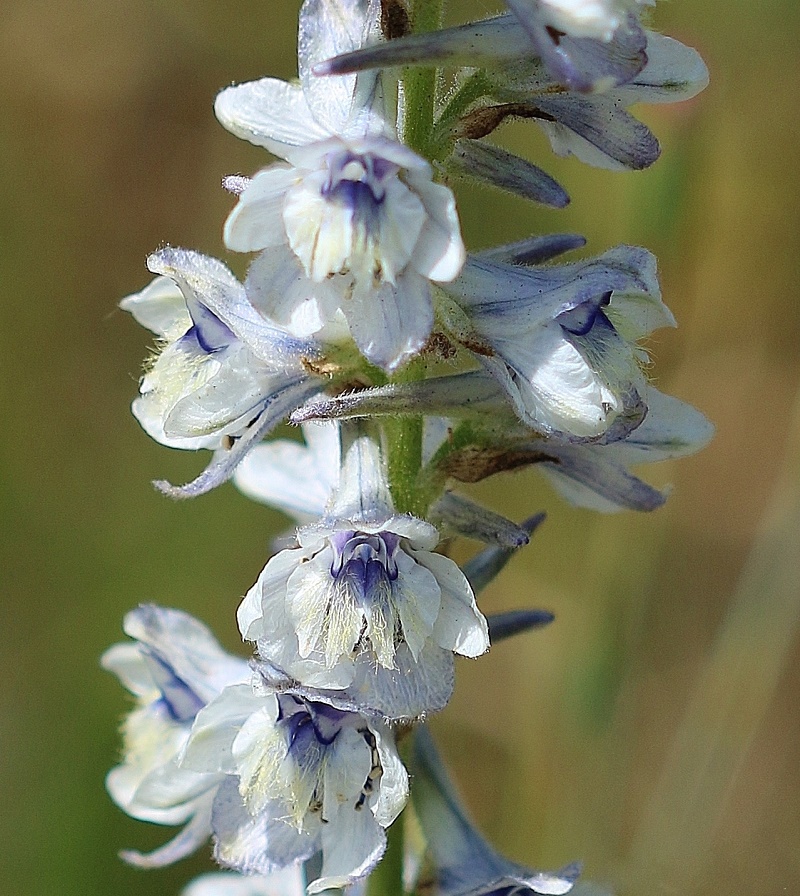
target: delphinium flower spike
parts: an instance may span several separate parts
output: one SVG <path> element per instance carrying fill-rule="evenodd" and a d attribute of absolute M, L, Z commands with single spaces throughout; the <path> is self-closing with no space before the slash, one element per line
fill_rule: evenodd
<path fill-rule="evenodd" d="M 568 501 L 597 509 L 654 510 L 667 497 L 631 472 L 632 465 L 689 454 L 709 439 L 711 427 L 698 411 L 652 387 L 643 341 L 654 329 L 676 323 L 661 298 L 653 255 L 626 245 L 564 264 L 554 260 L 586 244 L 576 233 L 538 234 L 467 256 L 449 178 L 467 176 L 558 208 L 568 203 L 567 192 L 537 165 L 488 140 L 507 118 L 532 119 L 544 129 L 554 150 L 609 169 L 640 169 L 660 154 L 656 137 L 627 111 L 634 102 L 684 100 L 703 88 L 708 74 L 696 51 L 642 27 L 645 0 L 509 0 L 504 15 L 442 30 L 440 0 L 305 0 L 299 13 L 298 82 L 265 78 L 222 90 L 214 108 L 224 127 L 279 158 L 252 177 L 230 176 L 223 183 L 238 198 L 222 233 L 228 250 L 256 254 L 242 284 L 223 262 L 190 250 L 163 248 L 147 260 L 156 279 L 121 305 L 160 339 L 132 408 L 146 433 L 168 447 L 214 452 L 207 469 L 186 486 L 155 483 L 166 495 L 194 498 L 231 479 L 246 496 L 284 511 L 294 524 L 237 609 L 240 635 L 255 650 L 249 661 L 225 653 L 202 624 L 180 611 L 145 605 L 127 615 L 124 627 L 132 642 L 110 648 L 102 661 L 139 700 L 123 727 L 126 751 L 106 783 L 114 801 L 135 818 L 185 827 L 170 843 L 150 854 L 123 853 L 134 864 L 154 866 L 176 861 L 210 839 L 222 872 L 193 881 L 183 896 L 285 896 L 345 888 L 354 896 L 425 892 L 422 858 L 401 834 L 410 789 L 440 896 L 494 896 L 523 891 L 543 896 L 595 891 L 578 881 L 578 863 L 554 872 L 533 872 L 502 857 L 470 826 L 423 724 L 450 701 L 458 657 L 478 658 L 495 642 L 550 624 L 555 615 L 515 595 L 516 609 L 484 616 L 477 599 L 543 521 L 541 512 L 519 524 L 471 497 L 462 486 L 529 465 L 544 472 Z M 486 545 L 461 567 L 449 556 L 451 539 L 463 536 Z M 270 435 L 286 419 L 302 425 L 302 440 Z"/>

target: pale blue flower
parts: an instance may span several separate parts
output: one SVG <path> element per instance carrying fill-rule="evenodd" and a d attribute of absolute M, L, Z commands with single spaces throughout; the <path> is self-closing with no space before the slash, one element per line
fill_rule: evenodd
<path fill-rule="evenodd" d="M 530 893 L 539 896 L 561 896 L 571 891 L 580 873 L 580 864 L 574 863 L 556 872 L 534 871 L 511 861 L 500 855 L 488 844 L 469 820 L 445 771 L 427 728 L 421 727 L 415 731 L 412 772 L 414 776 L 413 802 L 435 869 L 437 893 L 441 896 L 523 896 Z"/>
<path fill-rule="evenodd" d="M 298 547 L 280 552 L 270 560 L 239 608 L 238 619 L 243 638 L 257 642 L 259 657 L 272 668 L 269 674 L 309 688 L 325 690 L 328 698 L 342 697 L 339 705 L 352 706 L 390 718 L 412 718 L 444 707 L 453 687 L 453 653 L 477 657 L 489 647 L 485 620 L 478 610 L 470 586 L 454 561 L 432 551 L 439 539 L 436 528 L 422 520 L 394 512 L 379 447 L 368 435 L 358 435 L 347 445 L 337 493 L 323 520 L 298 530 Z"/>
<path fill-rule="evenodd" d="M 566 441 L 617 440 L 640 423 L 647 411 L 642 396 L 646 382 L 640 366 L 647 360 L 636 342 L 658 327 L 674 325 L 674 318 L 661 300 L 654 258 L 646 250 L 621 246 L 593 259 L 565 265 L 526 267 L 503 264 L 478 257 L 471 258 L 461 276 L 446 289 L 456 305 L 445 313 L 452 336 L 470 349 L 506 392 L 521 420 L 539 433 Z"/>
<path fill-rule="evenodd" d="M 697 95 L 708 83 L 708 70 L 696 50 L 655 32 L 635 30 L 621 43 L 616 37 L 610 40 L 560 38 L 555 60 L 531 55 L 528 35 L 513 17 L 506 15 L 468 25 L 413 36 L 365 48 L 318 67 L 326 72 L 339 72 L 383 65 L 429 65 L 438 63 L 463 66 L 466 86 L 479 76 L 482 89 L 466 108 L 458 104 L 452 109 L 445 104 L 431 139 L 448 147 L 441 151 L 445 167 L 550 205 L 563 206 L 569 200 L 564 190 L 535 165 L 479 138 L 489 135 L 508 115 L 532 119 L 543 129 L 556 153 L 573 155 L 591 165 L 618 170 L 646 168 L 657 159 L 661 149 L 651 131 L 627 111 L 632 104 L 679 102 Z M 564 66 L 576 65 L 583 71 L 565 79 Z M 542 30 L 545 46 L 552 48 L 552 35 L 546 25 Z M 632 47 L 627 41 L 636 34 Z"/>
<path fill-rule="evenodd" d="M 247 279 L 248 294 L 261 312 L 298 335 L 334 339 L 350 333 L 364 356 L 382 368 L 393 369 L 422 349 L 434 323 L 429 281 L 448 281 L 458 274 L 465 257 L 453 195 L 449 189 L 433 182 L 431 164 L 396 140 L 391 103 L 383 95 L 381 78 L 370 74 L 330 79 L 313 77 L 310 69 L 334 47 L 361 46 L 370 38 L 374 9 L 365 20 L 366 4 L 339 2 L 305 3 L 300 22 L 300 86 L 269 78 L 225 89 L 217 98 L 216 113 L 221 123 L 235 134 L 287 160 L 261 171 L 245 186 L 225 226 L 225 244 L 239 252 L 262 251 L 251 267 Z"/>
<path fill-rule="evenodd" d="M 408 776 L 398 755 L 391 731 L 379 722 L 292 695 L 257 691 L 247 685 L 228 688 L 198 715 L 180 763 L 202 774 L 221 774 L 227 776 L 214 799 L 212 822 L 216 859 L 225 866 L 249 874 L 268 874 L 278 869 L 297 864 L 322 851 L 321 875 L 307 886 L 310 893 L 348 885 L 368 875 L 383 853 L 386 843 L 384 828 L 391 824 L 407 802 Z"/>
<path fill-rule="evenodd" d="M 249 303 L 244 288 L 220 261 L 188 250 L 164 249 L 150 256 L 147 266 L 159 276 L 144 290 L 121 301 L 120 305 L 160 338 L 163 344 L 141 380 L 139 397 L 133 402 L 133 412 L 148 435 L 166 446 L 189 449 L 208 448 L 215 452 L 212 462 L 203 474 L 187 486 L 176 488 L 166 483 L 156 483 L 164 491 L 178 498 L 203 493 L 226 480 L 249 449 L 304 400 L 323 389 L 325 379 L 309 374 L 309 366 L 320 357 L 320 346 L 308 340 L 302 340 L 267 322 Z"/>
<path fill-rule="evenodd" d="M 102 657 L 102 666 L 117 675 L 125 687 L 137 698 L 138 706 L 123 722 L 124 749 L 123 762 L 108 774 L 106 784 L 112 799 L 132 817 L 160 824 L 186 826 L 172 841 L 147 855 L 129 849 L 121 854 L 130 863 L 151 868 L 172 863 L 197 849 L 210 835 L 211 805 L 222 775 L 201 774 L 178 767 L 176 760 L 186 742 L 197 712 L 229 685 L 250 679 L 248 662 L 225 653 L 205 626 L 182 611 L 144 605 L 126 615 L 123 629 L 136 643 L 121 643 L 110 648 Z"/>

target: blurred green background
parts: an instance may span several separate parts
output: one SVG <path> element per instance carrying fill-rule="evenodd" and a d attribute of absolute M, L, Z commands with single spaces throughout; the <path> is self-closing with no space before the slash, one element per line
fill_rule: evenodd
<path fill-rule="evenodd" d="M 662 140 L 664 157 L 645 174 L 610 174 L 554 159 L 533 127 L 510 125 L 503 138 L 559 176 L 574 200 L 565 211 L 548 211 L 480 189 L 458 187 L 466 243 L 472 248 L 555 229 L 584 232 L 592 255 L 622 241 L 645 245 L 659 256 L 663 291 L 681 326 L 651 339 L 657 386 L 699 406 L 719 428 L 713 445 L 695 457 L 647 472 L 653 482 L 674 486 L 669 504 L 653 515 L 601 516 L 568 508 L 529 470 L 475 490 L 516 519 L 545 508 L 549 520 L 481 601 L 486 612 L 531 602 L 557 612 L 556 624 L 460 666 L 456 697 L 434 726 L 482 828 L 512 857 L 548 868 L 584 857 L 587 878 L 613 885 L 621 896 L 800 894 L 800 653 L 798 647 L 800 528 L 800 305 L 796 281 L 800 194 L 797 170 L 798 6 L 795 0 L 673 0 L 658 5 L 655 25 L 703 51 L 713 84 L 692 103 L 640 111 Z M 119 847 L 149 848 L 165 840 L 169 830 L 130 821 L 109 802 L 102 779 L 118 754 L 117 723 L 128 704 L 119 683 L 98 668 L 99 653 L 119 638 L 122 613 L 144 599 L 185 608 L 208 622 L 230 649 L 241 649 L 233 612 L 264 563 L 269 539 L 286 520 L 225 487 L 192 503 L 173 504 L 150 489 L 154 476 L 186 481 L 205 459 L 159 447 L 143 434 L 127 410 L 150 339 L 115 303 L 148 282 L 145 256 L 165 242 L 223 256 L 220 227 L 233 201 L 218 186 L 224 173 L 251 173 L 268 161 L 264 153 L 228 135 L 212 118 L 214 94 L 232 81 L 294 74 L 295 0 L 4 0 L 0 9 L 2 385 L 3 632 L 0 653 L 0 889 L 12 896 L 172 894 L 209 861 L 203 855 L 170 870 L 144 873 L 116 859 Z M 452 2 L 452 18 L 485 15 L 499 4 Z M 227 258 L 240 273 L 246 259 Z"/>

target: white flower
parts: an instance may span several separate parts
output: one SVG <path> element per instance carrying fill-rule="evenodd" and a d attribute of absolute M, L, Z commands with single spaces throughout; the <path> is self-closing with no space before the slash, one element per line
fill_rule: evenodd
<path fill-rule="evenodd" d="M 228 775 L 215 800 L 213 815 L 215 856 L 223 865 L 248 874 L 267 874 L 322 852 L 322 874 L 307 887 L 310 893 L 351 884 L 369 873 L 382 855 L 386 842 L 383 829 L 393 822 L 407 801 L 408 779 L 388 727 L 331 706 L 287 694 L 257 693 L 249 686 L 230 687 L 198 715 L 181 763 L 199 773 Z"/>
<path fill-rule="evenodd" d="M 465 254 L 451 190 L 433 182 L 431 165 L 395 139 L 379 77 L 370 74 L 352 78 L 316 78 L 309 69 L 329 53 L 360 47 L 367 35 L 349 33 L 343 23 L 315 23 L 316 4 L 306 4 L 301 15 L 300 86 L 268 78 L 226 89 L 218 96 L 215 108 L 220 122 L 234 133 L 286 160 L 259 172 L 242 192 L 225 226 L 226 246 L 242 252 L 264 250 L 252 265 L 247 280 L 247 292 L 260 311 L 301 337 L 319 333 L 322 339 L 341 334 L 343 320 L 361 352 L 374 364 L 392 370 L 420 350 L 431 333 L 433 313 L 429 281 L 452 281 L 463 265 Z"/>
<path fill-rule="evenodd" d="M 196 850 L 210 835 L 211 804 L 222 776 L 214 774 L 201 774 L 178 767 L 175 760 L 185 745 L 196 713 L 228 685 L 250 679 L 248 663 L 224 652 L 205 626 L 181 611 L 145 605 L 127 614 L 122 628 L 138 642 L 113 645 L 102 657 L 102 666 L 115 673 L 140 704 L 123 722 L 124 761 L 107 775 L 106 785 L 113 800 L 132 817 L 160 824 L 187 824 L 171 842 L 147 855 L 128 850 L 121 854 L 128 862 L 152 868 L 171 863 Z"/>
<path fill-rule="evenodd" d="M 413 717 L 444 707 L 452 690 L 452 653 L 476 657 L 488 648 L 487 628 L 466 578 L 453 561 L 433 551 L 439 536 L 433 525 L 413 517 L 394 513 L 377 444 L 367 435 L 358 435 L 345 452 L 339 490 L 326 519 L 298 530 L 299 547 L 279 552 L 269 562 L 239 608 L 238 619 L 243 638 L 257 642 L 260 659 L 302 685 L 341 693 L 346 705 L 392 718 Z"/>
<path fill-rule="evenodd" d="M 159 276 L 141 292 L 123 299 L 120 305 L 164 341 L 161 349 L 142 378 L 139 395 L 131 409 L 149 436 L 167 446 L 186 449 L 209 448 L 217 452 L 210 467 L 195 482 L 181 489 L 161 484 L 162 489 L 176 496 L 201 493 L 227 479 L 250 447 L 310 395 L 321 390 L 324 380 L 308 374 L 307 364 L 319 355 L 319 348 L 311 342 L 300 340 L 264 320 L 249 303 L 243 287 L 220 261 L 187 250 L 164 249 L 148 258 L 148 268 Z"/>

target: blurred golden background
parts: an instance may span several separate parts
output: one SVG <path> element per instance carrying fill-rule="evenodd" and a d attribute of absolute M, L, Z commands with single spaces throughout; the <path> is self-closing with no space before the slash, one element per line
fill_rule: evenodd
<path fill-rule="evenodd" d="M 587 878 L 614 886 L 619 896 L 765 896 L 800 893 L 800 653 L 796 636 L 800 607 L 800 304 L 796 279 L 800 200 L 797 133 L 799 7 L 795 0 L 674 0 L 657 5 L 655 26 L 701 50 L 711 70 L 712 86 L 691 103 L 640 110 L 663 143 L 664 157 L 647 173 L 611 174 L 553 158 L 533 127 L 510 125 L 503 138 L 558 176 L 573 198 L 566 211 L 544 210 L 486 190 L 458 187 L 465 238 L 471 249 L 554 230 L 584 232 L 592 255 L 622 241 L 645 245 L 659 256 L 663 291 L 681 326 L 651 341 L 657 386 L 699 406 L 718 427 L 716 439 L 702 454 L 645 473 L 674 491 L 665 508 L 651 515 L 601 516 L 568 508 L 530 471 L 486 484 L 475 492 L 516 519 L 545 508 L 549 520 L 481 601 L 486 612 L 527 603 L 550 608 L 558 618 L 548 629 L 496 647 L 486 659 L 460 663 L 456 697 L 434 726 L 482 829 L 511 857 L 546 868 L 584 857 Z M 115 303 L 149 281 L 144 258 L 162 243 L 190 247 L 224 257 L 220 227 L 233 201 L 218 186 L 227 173 L 251 173 L 268 162 L 266 154 L 228 135 L 213 119 L 212 98 L 230 82 L 295 72 L 294 37 L 298 0 L 4 0 L 0 9 L 0 155 L 3 402 L 2 476 L 4 607 L 0 661 L 0 889 L 12 896 L 172 894 L 209 862 L 205 854 L 166 871 L 139 872 L 116 859 L 119 847 L 151 848 L 171 831 L 128 820 L 105 795 L 103 777 L 118 755 L 117 722 L 129 704 L 118 682 L 98 668 L 99 653 L 121 637 L 121 617 L 132 605 L 151 600 L 189 610 L 210 624 L 229 649 L 241 649 L 233 615 L 239 599 L 263 566 L 270 537 L 286 520 L 225 487 L 192 503 L 171 503 L 149 487 L 154 476 L 186 481 L 205 459 L 160 447 L 146 438 L 128 411 L 150 338 Z M 493 13 L 499 3 L 452 2 L 452 19 Z M 246 259 L 225 258 L 241 274 Z"/>

